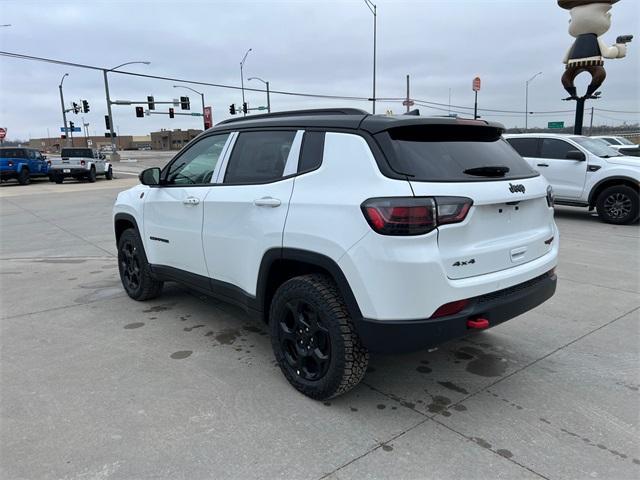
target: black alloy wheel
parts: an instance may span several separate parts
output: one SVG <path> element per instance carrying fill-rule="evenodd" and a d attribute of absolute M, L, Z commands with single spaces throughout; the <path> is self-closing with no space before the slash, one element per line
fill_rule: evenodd
<path fill-rule="evenodd" d="M 606 222 L 620 225 L 633 223 L 638 220 L 639 212 L 639 200 L 638 191 L 627 185 L 616 185 L 605 189 L 599 196 L 596 205 L 599 216 Z"/>
<path fill-rule="evenodd" d="M 288 368 L 293 373 L 307 381 L 317 381 L 325 376 L 329 368 L 331 357 L 331 343 L 328 329 L 319 321 L 319 313 L 312 304 L 300 299 L 295 299 L 286 303 L 286 315 L 279 322 L 279 342 Z"/>
<path fill-rule="evenodd" d="M 141 268 L 140 259 L 137 247 L 132 239 L 125 239 L 121 246 L 119 253 L 119 260 L 121 275 L 124 287 L 129 292 L 135 292 L 140 288 L 141 276 Z"/>

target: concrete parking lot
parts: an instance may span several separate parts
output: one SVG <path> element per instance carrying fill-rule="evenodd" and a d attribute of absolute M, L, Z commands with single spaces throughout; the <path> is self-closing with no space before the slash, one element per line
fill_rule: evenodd
<path fill-rule="evenodd" d="M 54 184 L 40 181 L 25 187 L 5 185 L 0 188 L 0 297 L 3 305 L 0 335 L 0 477 L 8 479 L 170 478 L 197 479 L 299 479 L 543 478 L 552 479 L 585 478 L 628 479 L 640 477 L 640 235 L 638 226 L 610 226 L 582 209 L 558 208 L 556 214 L 561 236 L 558 292 L 550 301 L 531 312 L 485 333 L 442 345 L 439 349 L 398 356 L 374 356 L 363 383 L 342 397 L 323 403 L 305 398 L 290 387 L 275 364 L 266 330 L 236 309 L 176 285 L 168 285 L 162 298 L 140 304 L 125 296 L 118 278 L 110 210 L 117 192 L 136 183 L 136 166 L 124 163 L 115 167 L 118 178 L 110 182 Z"/>

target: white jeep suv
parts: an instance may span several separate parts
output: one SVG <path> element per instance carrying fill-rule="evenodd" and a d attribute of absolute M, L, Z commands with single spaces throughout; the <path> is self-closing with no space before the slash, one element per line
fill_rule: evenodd
<path fill-rule="evenodd" d="M 638 221 L 640 207 L 639 196 L 640 174 L 640 158 L 625 156 L 609 146 L 602 140 L 576 135 L 536 133 L 534 134 L 511 134 L 503 136 L 531 166 L 545 176 L 553 188 L 557 204 L 581 207 L 596 208 L 599 216 L 603 221 L 614 224 L 629 224 Z"/>
<path fill-rule="evenodd" d="M 275 356 L 285 377 L 302 393 L 318 400 L 346 393 L 364 377 L 370 352 L 397 352 L 417 350 L 499 324 L 533 308 L 554 295 L 559 235 L 553 219 L 553 196 L 548 184 L 501 137 L 503 126 L 482 121 L 412 116 L 373 116 L 355 108 L 285 112 L 224 121 L 193 140 L 162 169 L 150 168 L 140 174 L 141 184 L 119 194 L 113 210 L 121 281 L 130 298 L 144 300 L 159 295 L 164 281 L 176 281 L 239 306 L 268 322 Z"/>

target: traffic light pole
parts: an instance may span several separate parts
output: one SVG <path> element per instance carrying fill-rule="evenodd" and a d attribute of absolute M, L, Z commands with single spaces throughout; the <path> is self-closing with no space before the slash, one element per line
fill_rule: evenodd
<path fill-rule="evenodd" d="M 60 95 L 61 105 L 65 134 L 65 143 L 68 147 L 68 131 L 67 124 L 66 113 L 64 105 L 64 100 L 62 87 L 64 80 L 64 78 L 69 74 L 65 74 L 62 78 L 62 79 L 59 85 L 59 91 Z"/>
<path fill-rule="evenodd" d="M 117 152 L 116 146 L 114 142 L 114 136 L 113 119 L 111 107 L 111 102 L 110 98 L 108 81 L 107 74 L 108 70 L 103 69 L 103 73 L 106 97 L 108 117 L 109 117 L 110 137 L 111 146 L 112 150 L 111 157 L 111 161 L 119 161 L 119 155 Z"/>

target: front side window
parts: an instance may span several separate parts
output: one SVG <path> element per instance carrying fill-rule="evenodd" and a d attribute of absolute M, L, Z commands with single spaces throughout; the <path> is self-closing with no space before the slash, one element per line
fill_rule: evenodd
<path fill-rule="evenodd" d="M 173 162 L 169 167 L 164 183 L 168 185 L 193 185 L 210 183 L 214 171 L 217 164 L 220 159 L 225 144 L 230 134 L 225 134 L 209 136 L 202 139 L 193 145 Z"/>
<path fill-rule="evenodd" d="M 547 138 L 542 139 L 541 152 L 541 158 L 550 159 L 566 159 L 568 151 L 577 150 L 577 148 L 567 142 L 563 140 Z"/>
<path fill-rule="evenodd" d="M 224 179 L 224 183 L 240 184 L 253 183 L 267 183 L 281 178 L 285 167 L 286 163 L 296 132 L 292 131 L 258 131 L 254 132 L 244 132 L 239 134 L 229 160 Z"/>

